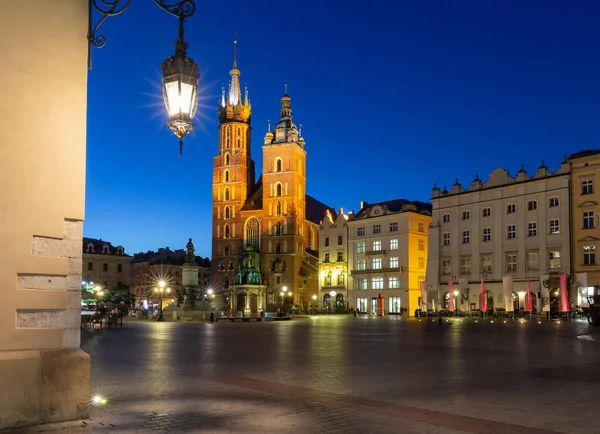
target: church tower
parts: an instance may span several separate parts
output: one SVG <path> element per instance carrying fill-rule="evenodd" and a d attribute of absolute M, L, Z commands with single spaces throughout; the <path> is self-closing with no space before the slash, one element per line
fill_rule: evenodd
<path fill-rule="evenodd" d="M 229 285 L 237 267 L 237 259 L 243 247 L 244 231 L 244 221 L 241 214 L 241 210 L 255 182 L 254 162 L 251 157 L 251 107 L 246 88 L 242 96 L 240 84 L 240 72 L 237 65 L 236 50 L 238 41 L 234 40 L 233 68 L 230 72 L 230 80 L 227 93 L 223 87 L 218 112 L 219 119 L 218 136 L 218 154 L 214 158 L 213 181 L 213 224 L 212 261 L 211 272 L 213 285 L 218 289 Z"/>
<path fill-rule="evenodd" d="M 263 228 L 268 234 L 267 240 L 263 240 L 263 252 L 266 269 L 272 270 L 269 277 L 273 280 L 267 283 L 272 287 L 279 288 L 285 286 L 289 289 L 302 287 L 301 269 L 309 235 L 309 230 L 306 218 L 306 159 L 305 142 L 292 119 L 291 100 L 286 86 L 285 93 L 281 99 L 280 119 L 272 132 L 268 131 L 265 137 L 263 147 L 263 169 L 262 173 L 263 193 Z"/>

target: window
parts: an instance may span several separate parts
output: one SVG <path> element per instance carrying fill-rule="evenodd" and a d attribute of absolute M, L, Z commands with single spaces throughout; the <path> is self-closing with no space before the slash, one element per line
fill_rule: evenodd
<path fill-rule="evenodd" d="M 93 271 L 93 262 L 88 262 L 88 271 Z"/>
<path fill-rule="evenodd" d="M 400 312 L 401 302 L 400 297 L 394 296 L 396 297 L 389 297 L 388 300 L 388 313 L 393 314 L 399 314 Z"/>
<path fill-rule="evenodd" d="M 526 266 L 528 271 L 537 271 L 539 268 L 539 263 L 538 252 L 536 251 L 529 251 L 531 252 L 526 252 L 527 265 Z"/>
<path fill-rule="evenodd" d="M 559 234 L 560 232 L 559 219 L 551 219 L 549 222 L 549 233 L 552 234 Z"/>
<path fill-rule="evenodd" d="M 225 194 L 224 196 L 226 201 L 229 200 L 229 190 L 227 187 L 225 190 Z"/>
<path fill-rule="evenodd" d="M 507 230 L 507 237 L 508 239 L 512 239 L 516 238 L 516 225 L 512 224 L 513 225 L 508 225 Z"/>
<path fill-rule="evenodd" d="M 275 168 L 276 172 L 282 172 L 282 160 L 279 158 L 277 158 Z"/>
<path fill-rule="evenodd" d="M 491 228 L 484 228 L 483 231 L 483 241 L 486 242 L 491 241 Z"/>
<path fill-rule="evenodd" d="M 450 233 L 444 233 L 443 236 L 443 245 L 445 246 L 449 246 L 450 244 Z"/>
<path fill-rule="evenodd" d="M 466 230 L 462 231 L 462 243 L 465 244 L 469 244 L 470 242 L 470 232 L 469 230 Z"/>
<path fill-rule="evenodd" d="M 230 172 L 226 170 L 224 173 L 224 182 L 229 182 L 230 180 L 229 173 Z"/>
<path fill-rule="evenodd" d="M 380 234 L 381 232 L 381 225 L 377 224 L 378 225 L 373 225 L 373 234 Z"/>
<path fill-rule="evenodd" d="M 560 251 L 556 250 L 554 250 L 548 252 L 549 262 L 549 268 L 552 269 L 560 269 L 561 267 L 560 255 Z"/>
<path fill-rule="evenodd" d="M 358 259 L 357 262 L 357 269 L 360 270 L 366 270 L 366 259 Z"/>
<path fill-rule="evenodd" d="M 332 277 L 331 272 L 329 272 L 325 275 L 324 282 L 324 286 L 331 286 Z"/>
<path fill-rule="evenodd" d="M 357 230 L 357 236 L 364 236 L 365 234 L 365 228 L 363 227 L 358 227 Z"/>
<path fill-rule="evenodd" d="M 277 202 L 276 207 L 276 215 L 279 216 L 281 215 L 281 202 Z"/>
<path fill-rule="evenodd" d="M 451 274 L 451 260 L 449 259 L 442 259 L 442 274 Z"/>
<path fill-rule="evenodd" d="M 123 265 L 122 264 L 118 264 L 117 267 L 117 271 L 118 273 L 122 273 L 123 269 Z"/>
<path fill-rule="evenodd" d="M 225 247 L 224 250 L 224 255 L 229 255 L 230 253 L 230 249 L 229 247 Z"/>
<path fill-rule="evenodd" d="M 277 242 L 276 245 L 276 253 L 281 253 L 281 243 Z"/>
<path fill-rule="evenodd" d="M 372 278 L 372 289 L 383 289 L 383 277 L 374 277 L 376 278 Z"/>
<path fill-rule="evenodd" d="M 357 253 L 360 254 L 364 254 L 365 252 L 365 243 L 363 242 L 361 242 L 357 244 Z"/>
<path fill-rule="evenodd" d="M 338 236 L 338 240 L 337 244 L 339 245 L 342 245 L 343 243 L 343 236 L 341 235 Z"/>
<path fill-rule="evenodd" d="M 511 204 L 507 205 L 507 214 L 511 214 L 516 212 L 516 204 Z"/>
<path fill-rule="evenodd" d="M 337 285 L 340 286 L 344 286 L 345 284 L 345 273 L 339 273 L 337 277 Z"/>
<path fill-rule="evenodd" d="M 343 253 L 342 251 L 338 251 L 337 254 L 337 262 L 343 262 Z"/>
<path fill-rule="evenodd" d="M 469 220 L 470 218 L 470 211 L 463 211 L 462 214 L 462 220 Z"/>
<path fill-rule="evenodd" d="M 372 268 L 376 270 L 382 269 L 382 258 L 373 258 L 372 261 Z"/>
<path fill-rule="evenodd" d="M 398 231 L 398 224 L 397 222 L 393 222 L 391 223 L 390 224 L 390 232 L 394 232 Z"/>
<path fill-rule="evenodd" d="M 596 263 L 596 246 L 594 245 L 586 245 L 588 246 L 583 246 L 583 265 L 595 265 Z"/>
<path fill-rule="evenodd" d="M 398 250 L 399 246 L 398 241 L 398 239 L 394 239 L 390 240 L 390 251 L 393 251 Z"/>
<path fill-rule="evenodd" d="M 230 163 L 230 156 L 231 155 L 227 154 L 225 156 L 225 165 L 229 165 Z"/>
<path fill-rule="evenodd" d="M 482 209 L 482 217 L 487 217 L 491 216 L 491 208 L 489 207 L 487 207 Z"/>
<path fill-rule="evenodd" d="M 357 290 L 366 290 L 367 288 L 367 278 L 357 278 L 359 279 L 355 279 L 355 286 Z"/>
<path fill-rule="evenodd" d="M 388 277 L 388 288 L 391 289 L 396 289 L 400 287 L 400 284 L 398 276 Z"/>
<path fill-rule="evenodd" d="M 465 257 L 461 257 L 461 274 L 464 275 L 469 275 L 470 273 L 470 257 L 466 256 Z"/>
<path fill-rule="evenodd" d="M 391 269 L 392 268 L 398 268 L 399 266 L 399 261 L 398 257 L 390 257 L 389 264 Z"/>
<path fill-rule="evenodd" d="M 329 237 L 326 237 L 324 242 L 324 246 L 327 247 L 329 246 Z"/>
<path fill-rule="evenodd" d="M 509 272 L 516 272 L 517 270 L 517 253 L 507 253 L 506 256 L 506 271 Z"/>
<path fill-rule="evenodd" d="M 106 272 L 108 271 L 108 265 L 107 263 L 103 263 L 103 270 L 101 271 Z"/>
<path fill-rule="evenodd" d="M 537 222 L 528 222 L 527 225 L 527 235 L 530 237 L 537 236 Z"/>
<path fill-rule="evenodd" d="M 559 205 L 559 198 L 557 197 L 553 197 L 549 199 L 549 207 L 551 208 L 560 206 Z"/>
<path fill-rule="evenodd" d="M 534 200 L 535 201 L 528 201 L 527 206 L 528 211 L 537 210 L 537 208 L 538 202 Z"/>
<path fill-rule="evenodd" d="M 275 187 L 276 190 L 275 195 L 277 197 L 281 197 L 282 195 L 282 185 L 281 183 L 277 183 Z"/>
<path fill-rule="evenodd" d="M 277 222 L 275 226 L 275 235 L 279 236 L 282 235 L 282 226 L 281 222 Z"/>
<path fill-rule="evenodd" d="M 423 251 L 425 250 L 424 247 L 424 240 L 420 239 L 419 241 L 418 239 L 418 249 L 419 251 Z"/>
<path fill-rule="evenodd" d="M 418 223 L 418 231 L 420 232 L 424 232 L 424 224 L 422 223 Z"/>
<path fill-rule="evenodd" d="M 382 242 L 380 241 L 374 241 L 373 244 L 373 251 L 381 251 L 382 249 Z"/>
<path fill-rule="evenodd" d="M 419 257 L 418 260 L 418 268 L 425 268 L 425 262 L 423 257 Z"/>
<path fill-rule="evenodd" d="M 359 311 L 357 312 L 366 313 L 367 311 L 367 305 L 368 299 L 365 297 L 359 297 L 361 298 L 357 298 L 356 309 Z"/>
<path fill-rule="evenodd" d="M 583 180 L 581 183 L 581 195 L 593 194 L 593 180 Z"/>
<path fill-rule="evenodd" d="M 230 230 L 229 225 L 225 225 L 225 238 L 230 238 Z"/>
<path fill-rule="evenodd" d="M 483 273 L 492 273 L 492 255 L 482 255 L 481 258 L 481 269 Z"/>
<path fill-rule="evenodd" d="M 230 217 L 230 209 L 229 207 L 225 207 L 225 219 L 229 219 Z"/>
<path fill-rule="evenodd" d="M 326 263 L 330 262 L 330 255 L 329 253 L 325 253 L 324 256 L 324 262 Z"/>
<path fill-rule="evenodd" d="M 443 217 L 443 223 L 449 223 L 450 221 L 450 214 L 444 214 Z"/>
<path fill-rule="evenodd" d="M 594 212 L 592 211 L 584 211 L 583 214 L 583 229 L 589 229 L 594 228 Z"/>

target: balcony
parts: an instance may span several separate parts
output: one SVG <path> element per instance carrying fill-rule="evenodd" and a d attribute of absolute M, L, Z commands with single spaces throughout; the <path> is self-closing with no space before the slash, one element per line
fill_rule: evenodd
<path fill-rule="evenodd" d="M 358 270 L 356 269 L 351 271 L 350 275 L 355 276 L 368 274 L 385 273 L 398 273 L 402 274 L 403 272 L 403 268 L 401 267 L 396 267 L 394 268 L 385 268 L 375 269 L 371 268 L 363 270 Z"/>
<path fill-rule="evenodd" d="M 382 249 L 378 250 L 369 250 L 364 253 L 367 255 L 382 255 L 386 254 L 386 250 L 385 249 Z"/>

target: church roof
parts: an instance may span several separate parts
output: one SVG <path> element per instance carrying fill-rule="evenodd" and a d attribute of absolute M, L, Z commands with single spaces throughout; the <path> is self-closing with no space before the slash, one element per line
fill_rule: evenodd
<path fill-rule="evenodd" d="M 307 194 L 306 197 L 306 219 L 316 224 L 320 224 L 320 222 L 325 214 L 326 210 L 330 210 L 333 216 L 335 214 L 335 210 Z"/>
<path fill-rule="evenodd" d="M 256 183 L 253 187 L 251 191 L 248 192 L 248 198 L 242 207 L 242 211 L 253 210 L 258 210 L 262 209 L 262 186 L 263 188 L 262 179 L 262 174 Z"/>

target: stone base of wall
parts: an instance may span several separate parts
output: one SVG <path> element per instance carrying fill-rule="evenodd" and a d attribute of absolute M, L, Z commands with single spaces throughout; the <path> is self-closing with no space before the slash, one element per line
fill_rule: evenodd
<path fill-rule="evenodd" d="M 0 429 L 14 427 L 87 418 L 90 404 L 90 356 L 78 347 L 68 349 L 17 351 L 0 351 Z"/>

